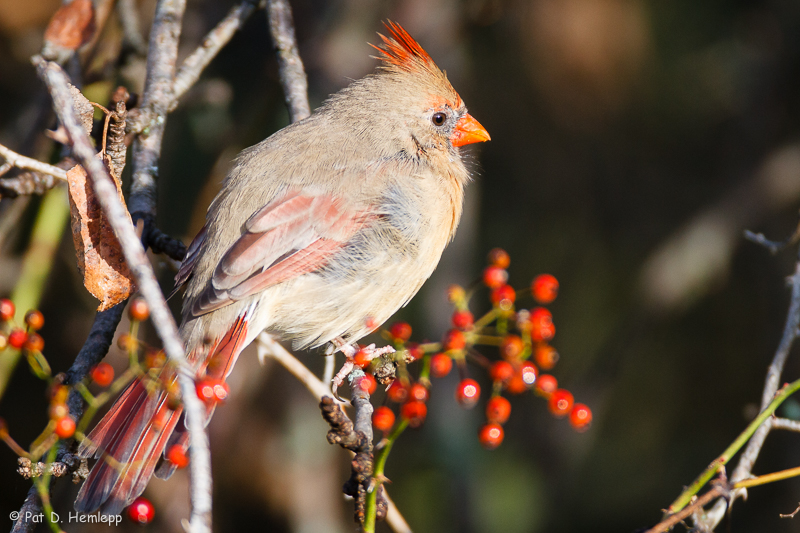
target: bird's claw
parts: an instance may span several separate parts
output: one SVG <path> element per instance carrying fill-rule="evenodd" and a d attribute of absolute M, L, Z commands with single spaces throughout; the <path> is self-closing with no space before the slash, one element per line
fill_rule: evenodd
<path fill-rule="evenodd" d="M 367 356 L 368 362 L 387 353 L 394 353 L 395 349 L 391 346 L 385 346 L 377 349 L 374 343 L 359 349 L 358 344 L 354 345 L 346 343 L 338 338 L 339 342 L 334 341 L 340 351 L 345 355 L 346 359 L 344 364 L 334 377 L 332 381 L 332 393 L 337 400 L 342 401 L 337 391 L 338 387 L 342 385 L 345 379 L 355 368 L 354 358 L 357 353 L 362 352 Z"/>

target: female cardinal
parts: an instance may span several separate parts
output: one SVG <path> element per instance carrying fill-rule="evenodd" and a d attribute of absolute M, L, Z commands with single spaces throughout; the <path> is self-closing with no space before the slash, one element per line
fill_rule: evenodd
<path fill-rule="evenodd" d="M 313 115 L 289 126 L 242 153 L 208 211 L 205 225 L 194 240 L 176 278 L 177 285 L 186 284 L 181 331 L 190 361 L 196 366 L 198 379 L 225 380 L 243 348 L 266 328 L 300 348 L 335 342 L 337 347 L 352 343 L 374 330 L 412 297 L 434 270 L 461 217 L 464 187 L 469 178 L 458 149 L 467 144 L 490 140 L 487 131 L 470 115 L 458 94 L 422 47 L 399 24 L 387 22 L 390 37 L 381 35 L 380 68 L 330 97 Z M 181 420 L 182 407 L 162 389 L 138 380 L 130 385 L 78 450 L 81 456 L 109 456 L 115 460 L 98 460 L 75 501 L 77 511 L 117 514 L 143 491 L 163 453 L 177 445 L 186 450 L 189 436 Z M 165 478 L 171 474 L 175 465 L 165 460 L 155 474 Z"/>

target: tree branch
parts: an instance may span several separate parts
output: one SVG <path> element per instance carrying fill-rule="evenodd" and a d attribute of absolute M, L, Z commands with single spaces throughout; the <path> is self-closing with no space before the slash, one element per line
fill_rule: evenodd
<path fill-rule="evenodd" d="M 142 99 L 142 107 L 152 111 L 152 118 L 133 144 L 133 170 L 129 206 L 134 223 L 140 218 L 150 221 L 155 220 L 156 204 L 158 165 L 165 126 L 170 104 L 173 98 L 173 85 L 182 19 L 185 8 L 185 0 L 159 0 L 150 36 L 147 71 Z"/>
<path fill-rule="evenodd" d="M 55 177 L 55 178 L 66 181 L 66 171 L 58 167 L 44 163 L 34 159 L 19 154 L 0 144 L 0 155 L 6 162 L 15 167 L 23 169 L 30 170 L 43 174 Z"/>
<path fill-rule="evenodd" d="M 207 436 L 204 431 L 205 409 L 195 392 L 194 371 L 185 359 L 183 345 L 174 320 L 167 306 L 143 247 L 118 196 L 117 190 L 101 160 L 97 158 L 89 139 L 83 131 L 73 109 L 67 77 L 58 65 L 46 61 L 36 56 L 33 61 L 40 76 L 45 82 L 53 99 L 53 107 L 72 141 L 74 154 L 89 174 L 96 195 L 121 245 L 127 263 L 136 280 L 140 292 L 149 305 L 153 324 L 162 340 L 166 354 L 177 365 L 179 382 L 190 434 L 191 464 L 191 489 L 192 512 L 189 525 L 189 532 L 211 532 L 211 470 Z"/>
<path fill-rule="evenodd" d="M 280 80 L 283 88 L 291 122 L 302 120 L 310 115 L 307 80 L 297 46 L 291 8 L 287 0 L 267 0 L 267 13 L 270 31 L 278 58 Z"/>

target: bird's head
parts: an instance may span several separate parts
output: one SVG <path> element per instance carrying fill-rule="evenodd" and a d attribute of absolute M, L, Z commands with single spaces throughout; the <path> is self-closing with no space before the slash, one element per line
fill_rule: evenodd
<path fill-rule="evenodd" d="M 397 133 L 411 135 L 414 143 L 419 145 L 419 150 L 438 149 L 453 150 L 465 145 L 490 140 L 490 136 L 480 123 L 469 114 L 464 103 L 447 78 L 445 73 L 436 65 L 430 56 L 399 24 L 389 21 L 385 25 L 391 36 L 379 35 L 383 43 L 379 46 L 371 45 L 381 54 L 377 58 L 383 61 L 377 78 L 384 83 L 385 89 L 400 122 L 409 131 Z"/>

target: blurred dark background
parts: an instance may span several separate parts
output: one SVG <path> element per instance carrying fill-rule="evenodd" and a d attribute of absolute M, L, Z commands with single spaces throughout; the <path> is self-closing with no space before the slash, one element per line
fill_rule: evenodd
<path fill-rule="evenodd" d="M 460 231 L 431 281 L 399 317 L 412 323 L 416 338 L 438 339 L 450 321 L 445 289 L 449 283 L 468 284 L 480 275 L 487 250 L 500 245 L 511 254 L 511 284 L 524 288 L 537 273 L 549 272 L 561 280 L 561 293 L 552 308 L 558 331 L 553 343 L 562 356 L 553 374 L 595 413 L 592 428 L 581 435 L 548 414 L 545 402 L 531 394 L 515 398 L 503 445 L 491 453 L 479 447 L 475 434 L 483 419 L 482 407 L 464 412 L 453 401 L 456 376 L 434 382 L 427 424 L 402 436 L 389 459 L 390 493 L 416 532 L 628 532 L 657 523 L 664 508 L 737 436 L 757 410 L 765 373 L 781 334 L 789 298 L 784 279 L 795 270 L 792 250 L 774 256 L 741 238 L 746 227 L 780 240 L 795 231 L 800 191 L 800 3 L 789 1 L 505 0 L 293 1 L 300 50 L 308 73 L 312 105 L 375 67 L 367 42 L 376 42 L 383 18 L 401 22 L 445 70 L 473 114 L 491 134 L 493 140 L 470 151 L 475 170 Z M 311 533 L 352 531 L 352 504 L 343 501 L 339 489 L 349 474 L 346 453 L 325 443 L 326 427 L 313 400 L 281 367 L 259 365 L 254 355 L 242 357 L 231 378 L 233 398 L 219 410 L 210 426 L 215 478 L 215 531 L 263 530 Z M 288 124 L 263 12 L 257 12 L 214 62 L 168 120 L 160 171 L 159 226 L 166 232 L 189 240 L 200 226 L 206 209 L 237 152 Z M 50 105 L 28 59 L 40 50 L 43 31 L 59 0 L 0 0 L 0 144 L 48 160 L 54 149 L 40 134 L 53 120 L 37 111 Z M 60 238 L 43 291 L 45 353 L 56 371 L 66 370 L 86 337 L 97 304 L 81 287 L 68 230 Z M 720 531 L 800 531 L 795 521 L 777 516 L 794 510 L 800 498 L 800 483 L 791 480 L 753 489 Z M 117 16 L 112 15 L 83 82 L 87 96 L 106 95 L 119 84 L 142 91 L 144 59 L 123 49 Z M 44 385 L 21 364 L 0 403 L 12 435 L 26 447 L 47 421 Z M 33 197 L 0 202 L 3 235 L 0 259 L 0 295 L 13 292 L 40 199 Z M 157 517 L 150 531 L 181 531 L 180 519 L 188 516 L 187 475 L 182 471 L 168 482 L 152 481 L 145 494 L 156 503 Z M 185 18 L 180 57 L 187 55 L 235 3 L 229 1 L 191 0 Z M 30 484 L 15 474 L 16 455 L 0 445 L 0 523 L 22 503 Z M 800 465 L 796 434 L 772 433 L 754 470 L 760 474 Z M 66 514 L 77 489 L 63 480 L 53 488 L 56 508 Z M 145 31 L 154 11 L 154 0 L 137 3 Z M 154 257 L 168 291 L 173 270 L 163 257 Z M 791 355 L 783 381 L 797 378 L 798 358 Z M 323 359 L 312 352 L 300 358 L 318 371 Z M 125 357 L 114 347 L 107 359 L 121 369 Z M 798 415 L 800 403 L 790 400 L 781 415 Z M 477 367 L 472 374 L 489 387 Z"/>

